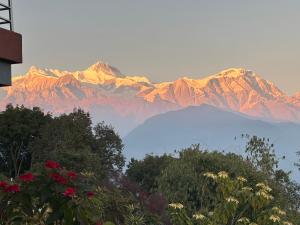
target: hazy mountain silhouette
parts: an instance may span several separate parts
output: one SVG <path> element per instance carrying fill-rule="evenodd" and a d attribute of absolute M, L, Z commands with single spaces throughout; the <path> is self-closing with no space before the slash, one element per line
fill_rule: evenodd
<path fill-rule="evenodd" d="M 242 134 L 256 135 L 262 137 L 270 138 L 271 143 L 275 143 L 276 152 L 279 157 L 286 156 L 286 158 L 281 164 L 283 168 L 290 170 L 296 170 L 292 166 L 296 156 L 295 152 L 300 149 L 300 125 L 291 123 L 274 123 L 257 120 L 235 112 L 222 110 L 212 106 L 205 105 L 194 107 L 189 107 L 181 110 L 168 112 L 160 115 L 155 116 L 147 120 L 141 125 L 136 128 L 128 135 L 124 139 L 126 148 L 125 153 L 127 157 L 134 157 L 141 158 L 147 153 L 152 153 L 161 154 L 165 152 L 171 153 L 176 149 L 187 147 L 193 144 L 200 144 L 203 148 L 214 149 L 229 152 L 233 152 L 243 154 L 244 149 L 245 139 L 240 138 Z"/>

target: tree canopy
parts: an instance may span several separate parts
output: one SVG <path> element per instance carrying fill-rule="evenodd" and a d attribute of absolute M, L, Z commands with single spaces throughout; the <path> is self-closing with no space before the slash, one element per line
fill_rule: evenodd
<path fill-rule="evenodd" d="M 161 163 L 166 156 L 148 156 L 141 160 L 132 160 L 126 173 L 130 179 L 138 183 L 150 192 L 160 192 L 171 202 L 181 202 L 190 211 L 196 211 L 205 208 L 209 210 L 215 206 L 217 202 L 217 190 L 215 185 L 207 185 L 203 174 L 209 171 L 216 174 L 220 171 L 227 171 L 231 177 L 237 177 L 241 176 L 248 180 L 249 186 L 254 186 L 258 183 L 263 182 L 267 182 L 272 189 L 272 193 L 275 198 L 275 203 L 289 212 L 290 217 L 299 217 L 297 210 L 299 206 L 299 198 L 300 194 L 298 189 L 298 185 L 288 179 L 284 182 L 272 175 L 278 172 L 274 167 L 269 170 L 275 170 L 273 174 L 267 173 L 258 166 L 254 164 L 248 159 L 232 153 L 213 152 L 202 150 L 199 145 L 195 145 L 188 148 L 184 149 L 168 159 L 165 164 Z M 287 178 L 290 174 L 281 171 Z M 147 171 L 143 177 L 143 171 Z M 155 184 L 155 186 L 151 186 L 151 182 Z M 149 180 L 149 184 L 144 183 Z M 265 162 L 269 165 L 271 162 Z"/>
<path fill-rule="evenodd" d="M 39 108 L 35 107 L 33 109 L 29 109 L 22 106 L 18 106 L 14 107 L 11 105 L 6 106 L 6 110 L 0 113 L 0 171 L 9 177 L 13 177 L 17 176 L 22 172 L 29 169 L 31 166 L 31 161 L 32 153 L 29 149 L 30 144 L 36 140 L 41 134 L 41 128 L 45 125 L 51 120 L 51 116 L 42 112 Z"/>
<path fill-rule="evenodd" d="M 38 108 L 29 109 L 22 106 L 16 106 L 8 105 L 5 111 L 0 114 L 0 161 L 1 159 L 0 171 L 11 178 L 17 176 L 22 172 L 30 169 L 34 165 L 49 159 L 58 161 L 62 165 L 76 171 L 92 171 L 102 178 L 107 177 L 109 173 L 116 172 L 120 172 L 124 164 L 124 158 L 122 154 L 123 145 L 120 137 L 114 130 L 112 126 L 107 125 L 103 122 L 97 124 L 93 127 L 91 119 L 89 114 L 80 109 L 75 109 L 71 114 L 65 114 L 55 117 L 49 114 L 45 114 Z"/>

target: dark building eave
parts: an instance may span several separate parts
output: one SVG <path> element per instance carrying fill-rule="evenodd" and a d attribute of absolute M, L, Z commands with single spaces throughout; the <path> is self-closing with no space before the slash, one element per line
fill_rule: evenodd
<path fill-rule="evenodd" d="M 22 63 L 23 59 L 22 58 L 22 36 L 19 34 L 12 31 L 1 28 L 0 29 L 0 87 L 7 86 L 11 85 L 11 65 L 14 64 Z"/>
<path fill-rule="evenodd" d="M 21 34 L 14 32 L 1 28 L 0 29 L 0 59 L 8 62 L 12 64 L 21 63 L 22 63 L 22 38 Z"/>

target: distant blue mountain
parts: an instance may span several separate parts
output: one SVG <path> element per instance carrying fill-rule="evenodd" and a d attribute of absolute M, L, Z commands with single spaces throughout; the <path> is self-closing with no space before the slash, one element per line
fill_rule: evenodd
<path fill-rule="evenodd" d="M 297 178 L 296 169 L 293 165 L 296 160 L 296 152 L 300 150 L 300 124 L 288 123 L 272 123 L 254 119 L 239 113 L 224 110 L 208 105 L 195 106 L 176 111 L 172 111 L 152 117 L 136 128 L 124 138 L 125 146 L 125 154 L 128 159 L 131 157 L 141 158 L 146 154 L 152 153 L 156 154 L 171 153 L 194 144 L 200 144 L 204 149 L 215 150 L 244 154 L 245 144 L 246 140 L 241 138 L 241 134 L 249 134 L 269 138 L 271 143 L 274 143 L 278 157 L 287 157 L 279 163 L 283 169 L 295 171 L 292 177 Z"/>

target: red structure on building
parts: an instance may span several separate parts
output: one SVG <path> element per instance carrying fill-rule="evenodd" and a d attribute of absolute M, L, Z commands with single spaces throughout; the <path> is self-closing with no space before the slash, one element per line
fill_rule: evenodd
<path fill-rule="evenodd" d="M 19 34 L 13 31 L 12 1 L 8 0 L 6 3 L 0 0 L 0 86 L 7 86 L 11 85 L 11 65 L 13 64 L 22 63 L 22 36 Z"/>

